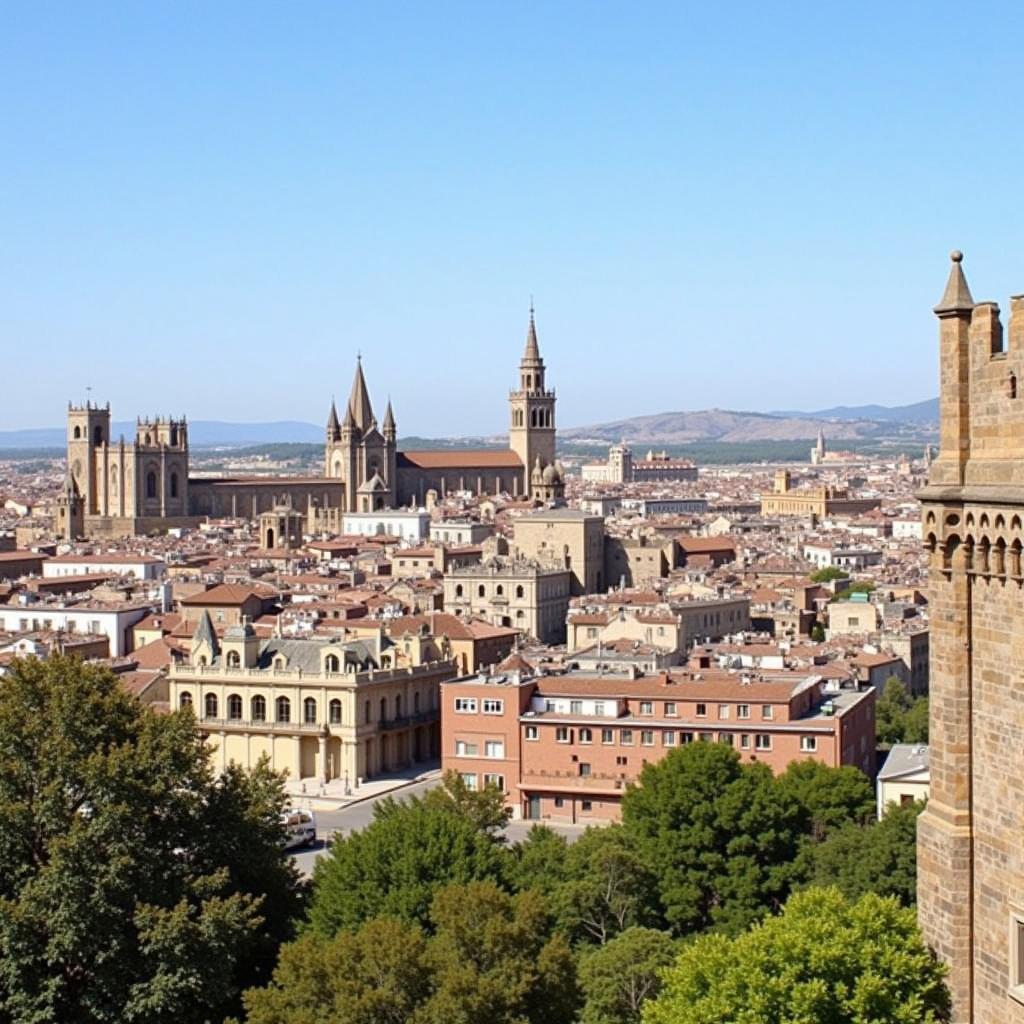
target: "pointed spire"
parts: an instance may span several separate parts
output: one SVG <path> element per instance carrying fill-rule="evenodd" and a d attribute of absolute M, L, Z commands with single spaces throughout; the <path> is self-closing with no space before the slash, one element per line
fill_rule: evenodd
<path fill-rule="evenodd" d="M 969 312 L 975 305 L 963 272 L 961 264 L 964 255 L 958 250 L 954 250 L 950 256 L 952 265 L 944 293 L 938 305 L 934 307 L 934 312 L 939 316 L 962 312 Z"/>
<path fill-rule="evenodd" d="M 200 645 L 205 643 L 210 649 L 211 657 L 215 657 L 219 653 L 219 649 L 213 624 L 208 611 L 205 609 L 193 636 L 193 649 Z"/>
<path fill-rule="evenodd" d="M 327 434 L 334 440 L 340 432 L 340 424 L 333 395 L 327 425 Z"/>
<path fill-rule="evenodd" d="M 523 362 L 540 362 L 540 357 L 539 348 L 537 340 L 535 321 L 535 312 L 532 297 L 531 298 L 529 317 L 529 323 L 524 355 Z"/>
<path fill-rule="evenodd" d="M 345 414 L 341 429 L 342 433 L 355 431 L 355 423 L 350 405 L 346 405 Z"/>
<path fill-rule="evenodd" d="M 387 403 L 383 424 L 383 431 L 386 436 L 391 435 L 393 436 L 396 430 L 396 426 L 390 398 L 389 396 Z"/>
<path fill-rule="evenodd" d="M 361 364 L 361 353 L 357 358 L 357 366 L 349 401 L 349 410 L 355 425 L 358 429 L 364 432 L 369 429 L 373 420 L 373 413 Z"/>

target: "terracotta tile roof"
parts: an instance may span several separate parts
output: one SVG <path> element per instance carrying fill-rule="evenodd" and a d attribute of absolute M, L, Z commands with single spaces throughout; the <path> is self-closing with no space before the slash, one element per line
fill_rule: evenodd
<path fill-rule="evenodd" d="M 517 454 L 509 449 L 453 449 L 449 450 L 420 450 L 397 453 L 397 464 L 399 468 L 406 467 L 426 469 L 459 469 L 522 468 L 522 463 Z"/>
<path fill-rule="evenodd" d="M 276 597 L 276 592 L 271 588 L 256 584 L 247 585 L 222 583 L 215 586 L 208 590 L 183 599 L 180 603 L 186 606 L 202 607 L 211 605 L 222 606 L 239 606 L 253 596 L 262 599 Z"/>

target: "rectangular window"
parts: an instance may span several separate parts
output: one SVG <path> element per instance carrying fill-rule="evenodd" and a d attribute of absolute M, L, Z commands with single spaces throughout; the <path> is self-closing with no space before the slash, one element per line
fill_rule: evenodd
<path fill-rule="evenodd" d="M 726 704 L 721 706 L 721 703 L 718 707 L 718 718 L 721 720 L 725 719 L 729 719 L 730 715 L 730 706 Z"/>
<path fill-rule="evenodd" d="M 665 702 L 665 715 L 668 717 L 677 717 L 677 707 L 676 702 Z"/>
<path fill-rule="evenodd" d="M 527 725 L 525 729 L 525 736 L 526 740 L 535 741 L 538 739 L 538 728 L 534 725 Z"/>
<path fill-rule="evenodd" d="M 685 744 L 692 743 L 694 738 L 692 732 L 680 732 L 680 740 L 681 744 Z"/>
<path fill-rule="evenodd" d="M 584 812 L 590 812 L 592 809 L 592 801 L 588 800 L 581 800 L 581 810 Z"/>
<path fill-rule="evenodd" d="M 720 732 L 718 735 L 719 741 L 727 745 L 732 746 L 734 741 L 731 733 L 724 732 Z"/>
<path fill-rule="evenodd" d="M 698 703 L 696 706 L 696 717 L 706 717 L 707 712 L 706 709 L 706 704 L 702 703 Z"/>
<path fill-rule="evenodd" d="M 580 700 L 572 700 L 570 703 L 570 713 L 574 715 L 579 715 L 583 713 L 583 702 Z"/>
<path fill-rule="evenodd" d="M 762 720 L 772 720 L 774 716 L 774 709 L 772 705 L 762 705 Z"/>
<path fill-rule="evenodd" d="M 504 791 L 505 787 L 503 774 L 486 773 L 483 777 L 485 787 L 486 786 L 492 786 Z"/>
<path fill-rule="evenodd" d="M 649 701 L 642 701 L 640 704 L 640 714 L 648 716 L 653 714 L 653 703 Z"/>
<path fill-rule="evenodd" d="M 462 740 L 456 740 L 456 756 L 476 756 L 478 753 L 478 744 L 472 743 Z"/>
<path fill-rule="evenodd" d="M 642 730 L 640 735 L 641 737 L 641 744 L 647 746 L 652 746 L 654 743 L 654 734 L 652 730 Z"/>
<path fill-rule="evenodd" d="M 750 745 L 750 738 L 749 734 L 741 734 L 740 739 L 740 749 L 749 749 Z"/>
<path fill-rule="evenodd" d="M 1009 959 L 1009 995 L 1019 1002 L 1024 1002 L 1024 912 L 1011 910 L 1010 914 Z"/>
<path fill-rule="evenodd" d="M 614 743 L 614 730 L 607 728 L 601 730 L 601 740 L 602 744 L 608 745 Z"/>
<path fill-rule="evenodd" d="M 817 749 L 817 736 L 801 736 L 800 743 L 800 750 L 806 752 L 815 752 Z"/>
<path fill-rule="evenodd" d="M 554 797 L 554 805 L 556 809 L 560 809 L 564 807 L 564 798 L 560 797 Z"/>
<path fill-rule="evenodd" d="M 489 758 L 504 758 L 504 745 L 503 741 L 489 740 L 485 741 L 484 750 L 485 756 Z"/>
<path fill-rule="evenodd" d="M 579 763 L 579 775 L 582 777 L 587 777 L 591 775 L 591 763 Z"/>
<path fill-rule="evenodd" d="M 594 706 L 594 716 L 604 716 L 605 712 L 605 703 L 602 701 L 595 701 Z"/>
<path fill-rule="evenodd" d="M 557 709 L 556 702 L 549 699 L 545 701 L 545 711 L 548 713 L 554 713 Z"/>
<path fill-rule="evenodd" d="M 737 707 L 737 714 L 739 719 L 750 719 L 750 706 L 746 704 L 739 704 Z"/>
<path fill-rule="evenodd" d="M 670 730 L 663 732 L 663 745 L 667 747 L 675 746 L 676 742 L 676 735 L 674 731 Z"/>
<path fill-rule="evenodd" d="M 457 713 L 475 713 L 477 709 L 477 702 L 475 698 L 460 697 L 455 699 L 454 708 Z"/>
<path fill-rule="evenodd" d="M 760 750 L 767 751 L 772 749 L 772 737 L 768 734 L 755 734 L 755 749 Z"/>
<path fill-rule="evenodd" d="M 622 729 L 620 732 L 620 745 L 633 745 L 633 734 L 631 729 Z"/>
<path fill-rule="evenodd" d="M 467 789 L 471 791 L 476 791 L 478 787 L 478 782 L 476 773 L 460 773 L 461 777 L 465 784 Z"/>
<path fill-rule="evenodd" d="M 713 733 L 703 731 L 699 733 L 699 740 L 702 742 L 711 742 L 713 739 Z"/>
<path fill-rule="evenodd" d="M 569 729 L 563 725 L 556 728 L 556 741 L 559 743 L 571 743 L 571 734 Z"/>
<path fill-rule="evenodd" d="M 482 701 L 482 709 L 484 714 L 503 714 L 503 699 L 487 698 Z"/>

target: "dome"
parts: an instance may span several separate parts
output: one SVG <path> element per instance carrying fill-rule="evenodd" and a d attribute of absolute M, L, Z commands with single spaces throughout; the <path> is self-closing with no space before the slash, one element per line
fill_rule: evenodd
<path fill-rule="evenodd" d="M 542 478 L 544 484 L 550 485 L 559 481 L 559 476 L 554 465 L 550 464 L 544 468 Z"/>

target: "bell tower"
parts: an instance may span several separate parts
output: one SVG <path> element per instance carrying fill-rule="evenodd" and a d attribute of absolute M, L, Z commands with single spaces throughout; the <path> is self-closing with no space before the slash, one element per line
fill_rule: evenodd
<path fill-rule="evenodd" d="M 545 365 L 540 353 L 537 339 L 534 308 L 531 302 L 526 344 L 520 364 L 519 389 L 509 392 L 510 416 L 509 446 L 519 457 L 524 467 L 524 483 L 532 492 L 531 474 L 539 460 L 542 469 L 555 463 L 555 391 L 546 389 L 545 376 Z"/>

